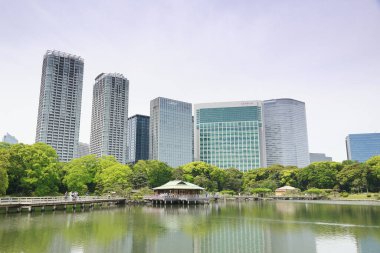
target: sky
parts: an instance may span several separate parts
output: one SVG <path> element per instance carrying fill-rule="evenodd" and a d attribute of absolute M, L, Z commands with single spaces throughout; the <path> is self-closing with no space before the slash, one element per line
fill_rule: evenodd
<path fill-rule="evenodd" d="M 131 1 L 119 0 L 67 0 L 63 1 L 43 0 L 0 0 L 1 13 L 0 18 L 0 136 L 8 132 L 24 143 L 33 144 L 35 138 L 43 56 L 47 50 L 57 50 L 81 56 L 85 60 L 81 116 L 80 141 L 89 143 L 91 118 L 92 92 L 95 77 L 101 73 L 121 73 L 130 80 L 129 115 L 140 114 L 149 115 L 149 101 L 159 96 L 194 103 L 291 98 L 305 102 L 310 152 L 325 153 L 337 161 L 346 160 L 345 137 L 351 133 L 380 132 L 380 0 L 235 0 L 171 0 Z"/>

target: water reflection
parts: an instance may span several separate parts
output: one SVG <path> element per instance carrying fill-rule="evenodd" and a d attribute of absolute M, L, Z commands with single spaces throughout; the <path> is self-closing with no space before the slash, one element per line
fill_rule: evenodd
<path fill-rule="evenodd" d="M 195 253 L 222 252 L 292 253 L 357 252 L 380 253 L 380 206 L 339 205 L 289 202 L 248 202 L 246 203 L 221 203 L 203 206 L 158 206 L 130 207 L 98 210 L 90 212 L 68 213 L 53 213 L 13 214 L 0 216 L 0 252 L 128 252 L 147 253 L 172 252 Z"/>

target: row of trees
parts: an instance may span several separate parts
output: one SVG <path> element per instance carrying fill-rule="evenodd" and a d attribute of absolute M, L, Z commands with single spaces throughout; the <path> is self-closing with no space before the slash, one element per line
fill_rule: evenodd
<path fill-rule="evenodd" d="M 304 168 L 276 165 L 266 168 L 254 169 L 244 173 L 234 168 L 222 169 L 204 162 L 192 162 L 177 168 L 172 168 L 163 162 L 152 160 L 146 161 L 142 160 L 131 166 L 118 163 L 114 157 L 108 156 L 97 158 L 93 155 L 75 159 L 67 163 L 59 162 L 57 154 L 53 148 L 43 143 L 38 143 L 31 145 L 19 144 L 11 145 L 4 143 L 0 143 L 0 195 L 42 196 L 62 194 L 67 191 L 76 191 L 81 194 L 104 194 L 112 191 L 121 194 L 126 194 L 133 189 L 150 188 L 156 187 L 174 179 L 179 179 L 194 183 L 211 192 L 227 191 L 232 192 L 255 192 L 255 189 L 268 189 L 272 190 L 285 185 L 290 185 L 305 190 L 312 188 L 331 189 L 338 191 L 349 191 L 353 192 L 370 191 L 375 192 L 380 190 L 380 156 L 373 157 L 363 164 L 351 161 L 337 162 L 321 162 L 313 163 Z"/>

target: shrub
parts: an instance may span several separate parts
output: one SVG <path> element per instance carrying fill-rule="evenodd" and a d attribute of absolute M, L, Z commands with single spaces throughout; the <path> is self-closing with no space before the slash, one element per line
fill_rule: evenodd
<path fill-rule="evenodd" d="M 367 194 L 367 196 L 369 199 L 372 195 L 371 194 Z"/>
<path fill-rule="evenodd" d="M 350 195 L 346 192 L 342 192 L 341 195 L 341 196 L 346 198 L 347 197 Z"/>
<path fill-rule="evenodd" d="M 236 194 L 235 191 L 231 190 L 222 190 L 220 193 L 220 194 L 225 195 L 231 195 L 232 196 Z"/>

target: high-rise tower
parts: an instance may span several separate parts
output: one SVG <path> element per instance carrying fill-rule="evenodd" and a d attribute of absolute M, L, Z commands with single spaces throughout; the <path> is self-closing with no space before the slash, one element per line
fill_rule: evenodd
<path fill-rule="evenodd" d="M 243 171 L 266 166 L 265 141 L 264 128 L 262 122 L 262 101 L 239 101 L 237 102 L 227 102 L 198 104 L 194 105 L 195 115 L 194 142 L 194 152 L 195 160 L 203 161 L 217 166 L 221 168 L 236 168 Z"/>
<path fill-rule="evenodd" d="M 99 157 L 106 155 L 113 155 L 120 163 L 126 163 L 127 151 L 127 133 L 128 111 L 129 83 L 128 79 L 121 74 L 114 73 L 112 74 L 106 74 L 102 73 L 96 77 L 93 92 L 93 100 L 91 126 L 90 149 L 90 154 L 95 154 Z"/>
<path fill-rule="evenodd" d="M 297 100 L 284 98 L 286 99 L 274 99 L 264 101 L 264 119 L 266 142 L 267 166 L 278 164 L 286 166 L 291 166 L 304 167 L 310 164 L 306 116 L 305 103 Z"/>
<path fill-rule="evenodd" d="M 191 162 L 192 162 L 192 104 L 170 99 L 159 97 L 151 101 L 150 108 L 149 155 L 149 159 L 159 160 L 166 163 L 170 166 L 175 167 Z"/>
<path fill-rule="evenodd" d="M 36 142 L 42 142 L 52 146 L 56 151 L 61 161 L 67 162 L 74 158 L 77 152 L 79 135 L 81 109 L 81 105 L 83 82 L 83 74 L 84 62 L 81 57 L 57 51 L 47 51 L 43 58 L 43 62 L 41 82 L 38 115 L 36 135 Z"/>
<path fill-rule="evenodd" d="M 128 121 L 127 152 L 127 163 L 135 163 L 139 160 L 149 160 L 149 123 L 150 119 L 149 116 L 141 115 L 137 114 L 129 118 Z"/>
<path fill-rule="evenodd" d="M 346 138 L 346 143 L 347 159 L 356 161 L 360 162 L 364 162 L 370 158 L 374 156 L 380 155 L 380 133 L 364 133 L 360 134 L 349 134 Z"/>

